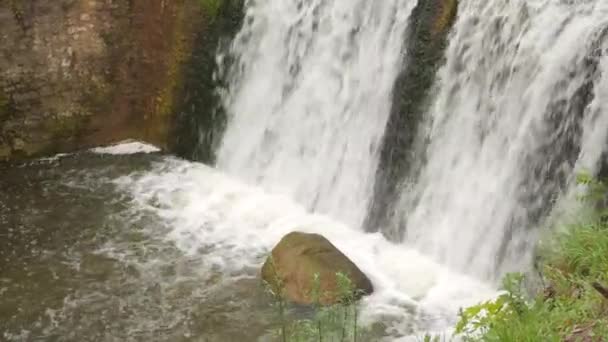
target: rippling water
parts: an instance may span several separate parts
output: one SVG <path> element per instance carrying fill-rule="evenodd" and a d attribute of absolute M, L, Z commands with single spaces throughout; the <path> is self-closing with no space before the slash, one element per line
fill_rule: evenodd
<path fill-rule="evenodd" d="M 218 287 L 219 273 L 201 267 L 202 257 L 184 253 L 166 238 L 167 229 L 154 214 L 143 212 L 135 213 L 130 209 L 131 197 L 115 185 L 112 180 L 122 175 L 149 169 L 164 158 L 156 155 L 110 156 L 83 154 L 50 161 L 39 161 L 24 165 L 4 166 L 0 168 L 0 340 L 11 341 L 218 341 L 241 340 L 263 335 L 268 325 L 268 306 L 258 282 L 252 278 L 232 279 Z"/>
<path fill-rule="evenodd" d="M 259 280 L 258 270 L 272 246 L 287 232 L 297 230 L 323 233 L 371 277 L 377 292 L 361 303 L 363 325 L 374 325 L 377 339 L 412 338 L 424 331 L 443 331 L 453 324 L 459 307 L 493 295 L 492 289 L 471 279 L 452 273 L 412 250 L 388 242 L 379 234 L 365 234 L 324 216 L 314 215 L 289 199 L 264 193 L 261 189 L 242 184 L 207 166 L 157 154 L 111 155 L 82 153 L 17 165 L 3 165 L 0 171 L 0 338 L 7 341 L 270 341 L 277 320 Z"/>

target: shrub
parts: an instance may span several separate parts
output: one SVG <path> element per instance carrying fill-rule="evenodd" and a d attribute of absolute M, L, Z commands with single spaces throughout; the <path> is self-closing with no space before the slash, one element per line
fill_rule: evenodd
<path fill-rule="evenodd" d="M 580 198 L 587 210 L 577 223 L 569 224 L 553 236 L 551 247 L 542 254 L 541 276 L 544 284 L 542 288 L 528 295 L 522 291 L 523 276 L 519 274 L 506 275 L 503 285 L 505 292 L 496 299 L 462 310 L 456 332 L 466 341 L 608 341 L 608 249 L 608 226 L 606 220 L 607 214 L 604 204 L 606 192 L 605 184 L 582 174 L 578 179 L 579 184 L 585 185 L 588 190 L 585 196 Z"/>

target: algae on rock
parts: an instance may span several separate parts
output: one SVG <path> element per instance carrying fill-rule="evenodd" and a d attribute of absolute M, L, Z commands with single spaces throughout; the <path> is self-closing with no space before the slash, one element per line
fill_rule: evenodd
<path fill-rule="evenodd" d="M 420 0 L 412 12 L 406 40 L 407 50 L 404 68 L 398 76 L 394 87 L 392 108 L 383 139 L 378 170 L 374 187 L 374 200 L 365 225 L 368 231 L 377 231 L 379 226 L 386 226 L 394 204 L 399 185 L 406 176 L 415 169 L 415 165 L 422 160 L 421 156 L 414 156 L 415 150 L 414 146 L 419 136 L 418 128 L 429 104 L 429 94 L 435 81 L 436 72 L 443 62 L 445 49 L 448 41 L 448 34 L 456 17 L 458 4 L 458 0 Z M 398 239 L 399 233 L 395 232 L 391 238 Z"/>
<path fill-rule="evenodd" d="M 230 41 L 240 28 L 244 14 L 244 0 L 203 0 L 215 3 L 214 11 L 203 10 L 205 27 L 196 37 L 193 48 L 183 72 L 183 78 L 179 88 L 177 100 L 175 104 L 176 118 L 173 125 L 169 148 L 180 156 L 211 164 L 215 162 L 215 150 L 223 134 L 227 120 L 217 89 L 224 86 L 220 68 L 216 62 L 217 53 L 227 47 Z"/>

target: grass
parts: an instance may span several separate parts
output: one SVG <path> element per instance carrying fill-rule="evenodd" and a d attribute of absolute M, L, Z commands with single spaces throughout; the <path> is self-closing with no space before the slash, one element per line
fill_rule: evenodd
<path fill-rule="evenodd" d="M 587 176 L 580 176 L 578 182 L 588 187 L 587 195 L 581 198 L 586 209 L 585 213 L 576 222 L 557 229 L 547 246 L 540 248 L 541 262 L 540 274 L 543 285 L 530 294 L 522 289 L 524 276 L 517 274 L 509 274 L 503 282 L 504 294 L 495 300 L 486 302 L 463 310 L 456 331 L 465 341 L 573 341 L 608 341 L 608 212 L 597 204 L 604 201 L 607 193 L 606 184 L 592 179 Z"/>
<path fill-rule="evenodd" d="M 351 280 L 345 275 L 337 272 L 336 277 L 338 285 L 337 296 L 339 300 L 337 304 L 325 306 L 321 305 L 319 300 L 323 295 L 320 291 L 320 279 L 318 274 L 314 275 L 311 296 L 313 301 L 311 318 L 290 320 L 287 311 L 288 304 L 284 292 L 284 284 L 279 280 L 275 281 L 278 285 L 265 284 L 265 288 L 274 300 L 273 305 L 277 315 L 278 326 L 274 332 L 275 337 L 282 342 L 308 342 L 312 341 L 325 342 L 350 342 L 365 341 L 366 331 L 359 326 L 358 318 L 359 314 L 356 299 L 360 297 Z"/>

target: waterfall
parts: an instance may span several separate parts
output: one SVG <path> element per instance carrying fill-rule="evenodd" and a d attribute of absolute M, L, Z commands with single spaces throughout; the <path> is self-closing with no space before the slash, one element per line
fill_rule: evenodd
<path fill-rule="evenodd" d="M 538 230 L 556 202 L 572 185 L 575 174 L 581 170 L 597 171 L 605 154 L 608 128 L 607 89 L 608 2 L 602 0 L 572 1 L 537 0 L 531 1 L 461 0 L 443 64 L 436 76 L 421 123 L 406 133 L 420 138 L 413 152 L 417 165 L 408 167 L 389 211 L 390 218 L 378 230 L 454 269 L 487 280 L 495 280 L 507 271 L 525 269 L 530 265 Z M 255 1 L 247 1 L 244 24 L 228 51 L 217 56 L 227 83 L 221 94 L 229 122 L 218 154 L 218 168 L 274 194 L 287 195 L 315 213 L 327 214 L 355 228 L 361 228 L 373 201 L 375 176 L 383 169 L 379 156 L 383 137 L 390 120 L 392 89 L 403 64 L 407 65 L 406 30 L 416 1 L 322 0 L 285 1 L 281 0 Z"/>
<path fill-rule="evenodd" d="M 507 271 L 525 269 L 530 262 L 534 247 L 536 226 L 540 225 L 556 200 L 572 183 L 573 175 L 580 170 L 596 171 L 607 145 L 608 121 L 607 95 L 608 69 L 608 1 L 598 0 L 573 2 L 547 0 L 515 1 L 461 0 L 458 18 L 451 35 L 445 65 L 437 75 L 437 91 L 423 127 L 426 144 L 424 155 L 418 156 L 426 162 L 417 173 L 410 175 L 403 189 L 391 229 L 401 231 L 404 241 L 452 268 L 492 280 Z"/>
<path fill-rule="evenodd" d="M 362 226 L 371 197 L 380 143 L 390 110 L 391 90 L 402 63 L 402 48 L 407 21 L 415 0 L 301 0 L 295 1 L 247 1 L 244 24 L 226 55 L 220 55 L 220 61 L 231 60 L 227 73 L 228 85 L 223 94 L 223 103 L 228 115 L 228 124 L 218 155 L 217 167 L 251 183 L 260 185 L 270 192 L 288 195 L 315 212 L 329 214 L 354 227 Z"/>
<path fill-rule="evenodd" d="M 254 304 L 241 304 L 238 293 L 223 293 L 231 284 L 258 279 L 260 267 L 271 250 L 285 234 L 295 230 L 324 235 L 368 275 L 376 292 L 361 302 L 362 322 L 382 324 L 387 339 L 416 340 L 422 332 L 447 332 L 457 322 L 459 309 L 496 296 L 494 281 L 508 270 L 524 270 L 530 266 L 539 227 L 570 187 L 578 170 L 598 171 L 608 137 L 608 28 L 608 3 L 604 0 L 561 1 L 551 0 L 462 0 L 445 49 L 444 34 L 432 54 L 408 44 L 426 44 L 438 25 L 453 21 L 440 0 L 246 0 L 243 26 L 228 47 L 218 53 L 220 96 L 227 121 L 215 168 L 169 157 L 155 164 L 153 169 L 119 178 L 115 185 L 135 200 L 133 215 L 138 221 L 141 212 L 154 214 L 150 221 L 161 226 L 158 233 L 186 256 L 200 262 L 195 268 L 202 274 L 216 279 L 216 292 L 204 292 L 205 298 L 230 298 L 255 326 L 265 315 L 250 315 Z M 390 210 L 381 210 L 377 234 L 362 229 L 378 201 L 377 180 L 387 175 L 390 192 Z M 393 101 L 415 87 L 400 88 L 400 83 L 420 80 L 407 72 L 424 74 L 424 84 L 406 113 Z M 420 12 L 439 20 L 421 25 Z M 415 165 L 405 165 L 399 157 L 415 160 Z M 399 154 L 386 149 L 387 144 L 394 144 Z"/>

